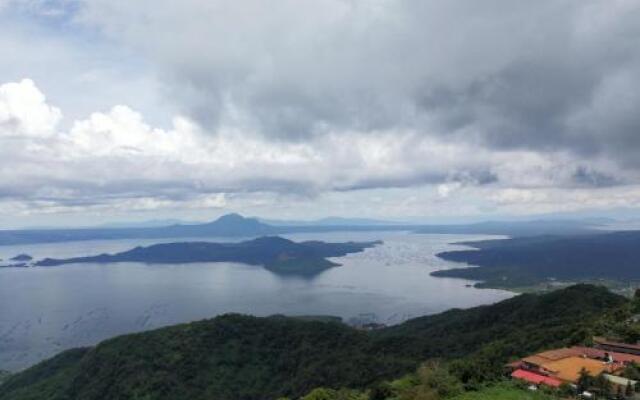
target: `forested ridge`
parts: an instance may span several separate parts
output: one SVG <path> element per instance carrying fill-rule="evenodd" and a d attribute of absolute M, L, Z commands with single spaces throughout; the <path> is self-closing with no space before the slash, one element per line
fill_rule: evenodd
<path fill-rule="evenodd" d="M 323 391 L 335 398 L 392 398 L 399 393 L 433 392 L 434 399 L 451 397 L 501 381 L 504 362 L 544 348 L 587 342 L 591 336 L 622 322 L 631 311 L 631 302 L 600 287 L 588 285 L 577 285 L 547 294 L 524 294 L 496 304 L 413 319 L 397 326 L 371 332 L 363 332 L 336 322 L 313 321 L 282 317 L 261 318 L 239 315 L 225 315 L 212 319 L 114 338 L 95 347 L 68 351 L 13 376 L 0 386 L 0 400 L 51 399 L 56 400 L 135 399 L 275 399 L 284 396 L 294 399 L 312 395 L 321 400 Z M 627 326 L 630 336 L 637 332 Z M 431 367 L 420 367 L 427 360 Z"/>

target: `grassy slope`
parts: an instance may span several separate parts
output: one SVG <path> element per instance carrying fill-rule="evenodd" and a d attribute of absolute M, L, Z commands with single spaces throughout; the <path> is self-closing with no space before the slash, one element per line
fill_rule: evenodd
<path fill-rule="evenodd" d="M 468 392 L 450 399 L 453 400 L 553 400 L 557 398 L 539 391 L 535 392 L 519 388 L 509 384 L 502 384 L 483 389 L 476 392 Z"/>
<path fill-rule="evenodd" d="M 456 373 L 464 382 L 494 380 L 509 357 L 585 339 L 591 334 L 587 329 L 601 314 L 625 303 L 625 299 L 597 287 L 582 285 L 543 295 L 523 295 L 494 305 L 446 312 L 438 315 L 414 319 L 404 324 L 369 334 L 338 324 L 278 317 L 258 318 L 234 315 L 132 335 L 123 336 L 104 342 L 92 349 L 66 353 L 10 378 L 0 389 L 0 400 L 49 399 L 53 400 L 94 399 L 253 399 L 276 398 L 284 394 L 295 399 L 316 387 L 340 387 L 363 388 L 383 379 L 393 378 L 413 371 L 419 362 L 431 357 L 451 359 L 466 357 L 456 367 Z"/>

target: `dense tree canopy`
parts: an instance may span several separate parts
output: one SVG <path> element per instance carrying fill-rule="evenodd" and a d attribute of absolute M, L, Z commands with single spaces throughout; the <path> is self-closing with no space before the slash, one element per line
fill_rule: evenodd
<path fill-rule="evenodd" d="M 545 295 L 526 294 L 493 305 L 453 311 L 412 320 L 400 325 L 368 333 L 334 322 L 313 321 L 281 317 L 260 318 L 238 315 L 227 315 L 208 320 L 175 326 L 144 333 L 123 336 L 106 341 L 93 348 L 68 351 L 11 377 L 0 388 L 0 400 L 50 399 L 54 400 L 167 399 L 275 399 L 283 395 L 293 399 L 312 393 L 315 388 L 337 391 L 341 389 L 368 389 L 383 396 L 386 382 L 412 372 L 426 359 L 440 358 L 447 367 L 421 369 L 404 383 L 415 386 L 425 395 L 449 396 L 500 379 L 504 363 L 512 357 L 547 348 L 586 340 L 601 327 L 604 316 L 622 313 L 616 318 L 624 318 L 629 301 L 602 288 L 586 285 L 579 285 Z"/>

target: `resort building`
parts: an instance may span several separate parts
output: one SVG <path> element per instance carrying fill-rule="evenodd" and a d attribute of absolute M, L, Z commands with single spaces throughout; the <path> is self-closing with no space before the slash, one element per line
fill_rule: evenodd
<path fill-rule="evenodd" d="M 640 355 L 614 351 L 609 351 L 601 348 L 577 347 L 564 348 L 547 351 L 532 355 L 512 363 L 508 364 L 512 378 L 517 379 L 536 385 L 544 385 L 552 387 L 559 387 L 562 383 L 573 384 L 577 383 L 583 371 L 594 377 L 602 374 L 606 378 L 615 385 L 622 386 L 629 384 L 635 385 L 635 382 L 619 376 L 619 372 L 627 365 L 632 362 L 640 364 Z M 625 349 L 622 345 L 615 349 Z"/>
<path fill-rule="evenodd" d="M 640 345 L 636 344 L 630 344 L 612 341 L 599 337 L 594 337 L 594 347 L 604 350 L 608 351 L 624 353 L 636 355 L 640 355 Z"/>

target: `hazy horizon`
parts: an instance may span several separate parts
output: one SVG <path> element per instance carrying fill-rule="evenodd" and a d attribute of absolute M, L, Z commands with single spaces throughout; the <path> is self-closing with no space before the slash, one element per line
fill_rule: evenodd
<path fill-rule="evenodd" d="M 372 217 L 364 216 L 332 215 L 320 216 L 316 218 L 304 217 L 298 219 L 282 218 L 257 215 L 245 215 L 232 210 L 227 210 L 217 213 L 204 213 L 189 219 L 178 218 L 171 214 L 164 218 L 156 218 L 152 215 L 123 217 L 91 218 L 89 222 L 72 224 L 67 221 L 61 221 L 47 225 L 41 224 L 4 226 L 0 229 L 13 229 L 17 230 L 40 229 L 89 228 L 153 227 L 162 227 L 177 224 L 201 224 L 211 222 L 223 216 L 230 214 L 239 214 L 246 218 L 257 219 L 266 224 L 285 225 L 312 224 L 335 220 L 348 225 L 404 224 L 417 225 L 456 225 L 489 222 L 520 222 L 553 221 L 600 222 L 607 224 L 625 224 L 640 229 L 640 210 L 610 210 L 606 212 L 594 212 L 590 211 L 525 215 L 490 215 L 468 216 L 438 216 L 434 217 L 414 216 L 395 217 L 391 216 Z"/>

